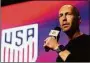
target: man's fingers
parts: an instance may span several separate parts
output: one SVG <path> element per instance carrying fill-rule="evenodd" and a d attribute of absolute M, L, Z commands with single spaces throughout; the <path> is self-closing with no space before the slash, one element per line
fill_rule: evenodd
<path fill-rule="evenodd" d="M 43 44 L 44 47 L 47 46 L 51 38 L 52 37 L 49 37 L 44 40 L 44 46 Z"/>
<path fill-rule="evenodd" d="M 44 45 L 42 46 L 45 46 L 43 47 L 48 46 L 52 39 L 56 39 L 53 37 L 47 37 L 44 41 Z"/>
<path fill-rule="evenodd" d="M 45 42 L 43 46 L 44 46 L 44 47 L 48 45 L 50 43 L 46 41 Z"/>
<path fill-rule="evenodd" d="M 47 41 L 50 37 L 48 37 L 43 41 Z"/>
<path fill-rule="evenodd" d="M 45 42 L 47 41 L 44 41 L 44 45 L 43 46 L 45 47 L 47 43 Z"/>

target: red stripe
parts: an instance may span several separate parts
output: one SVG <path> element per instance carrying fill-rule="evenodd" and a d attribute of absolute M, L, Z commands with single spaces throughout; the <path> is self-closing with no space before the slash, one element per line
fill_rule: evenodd
<path fill-rule="evenodd" d="M 10 47 L 8 50 L 8 62 L 10 62 Z"/>
<path fill-rule="evenodd" d="M 22 57 L 23 55 L 22 60 L 24 63 L 24 47 L 23 49 L 23 54 Z"/>
<path fill-rule="evenodd" d="M 29 62 L 29 44 L 27 47 L 27 62 Z"/>
<path fill-rule="evenodd" d="M 19 61 L 19 50 L 18 52 L 18 63 Z"/>
<path fill-rule="evenodd" d="M 14 63 L 15 54 L 15 50 L 13 50 L 13 61 Z"/>
<path fill-rule="evenodd" d="M 3 60 L 5 63 L 5 57 L 6 53 L 5 55 L 6 49 L 6 47 L 4 47 L 4 56 Z"/>

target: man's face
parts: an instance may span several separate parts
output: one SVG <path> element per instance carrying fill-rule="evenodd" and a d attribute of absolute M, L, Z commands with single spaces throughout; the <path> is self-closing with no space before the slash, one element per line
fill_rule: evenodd
<path fill-rule="evenodd" d="M 59 20 L 61 29 L 65 32 L 70 30 L 71 28 L 76 26 L 76 22 L 78 21 L 75 21 L 75 16 L 72 10 L 73 10 L 73 7 L 68 5 L 66 6 L 64 6 L 60 9 L 59 14 Z"/>

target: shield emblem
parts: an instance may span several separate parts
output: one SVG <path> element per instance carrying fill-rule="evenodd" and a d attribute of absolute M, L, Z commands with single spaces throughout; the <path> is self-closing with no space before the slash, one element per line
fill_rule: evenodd
<path fill-rule="evenodd" d="M 2 30 L 1 43 L 1 62 L 35 62 L 37 58 L 38 54 L 38 24 L 31 24 L 33 25 L 28 25 L 12 28 Z"/>

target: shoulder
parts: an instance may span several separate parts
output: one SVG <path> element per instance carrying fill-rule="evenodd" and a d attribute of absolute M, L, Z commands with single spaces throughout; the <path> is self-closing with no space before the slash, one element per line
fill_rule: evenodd
<path fill-rule="evenodd" d="M 90 45 L 90 35 L 84 34 L 78 38 L 80 38 L 80 43 L 84 44 L 85 46 L 85 44 Z"/>
<path fill-rule="evenodd" d="M 72 40 L 71 39 L 72 44 L 76 46 L 77 45 L 82 45 L 89 44 L 90 46 L 90 35 L 84 34 L 82 34 L 82 35 Z"/>
<path fill-rule="evenodd" d="M 90 38 L 90 35 L 84 34 L 82 35 L 85 37 Z"/>
<path fill-rule="evenodd" d="M 83 52 L 83 49 L 87 49 L 86 50 L 90 48 L 90 35 L 88 35 L 84 34 L 70 41 L 65 47 L 67 49 L 71 51 L 72 51 L 76 52 L 74 51 L 79 50 L 81 51 L 82 50 Z"/>
<path fill-rule="evenodd" d="M 83 34 L 82 36 L 82 40 L 86 41 L 84 42 L 89 42 L 90 44 L 90 35 Z"/>
<path fill-rule="evenodd" d="M 84 34 L 81 35 L 81 36 L 76 39 L 79 39 L 81 41 L 85 41 L 89 42 L 90 40 L 90 35 Z"/>

